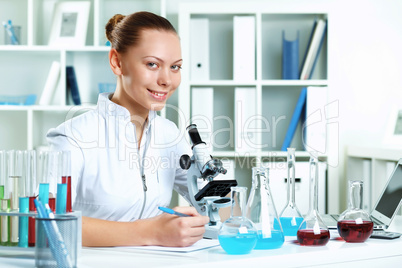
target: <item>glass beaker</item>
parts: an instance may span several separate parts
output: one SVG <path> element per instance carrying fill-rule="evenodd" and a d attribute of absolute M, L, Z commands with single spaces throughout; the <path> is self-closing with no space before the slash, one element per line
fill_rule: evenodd
<path fill-rule="evenodd" d="M 373 223 L 368 213 L 362 209 L 363 193 L 363 181 L 349 181 L 349 200 L 348 209 L 343 212 L 340 216 L 338 220 L 337 226 L 339 234 L 346 242 L 363 242 L 367 240 L 371 235 L 373 231 Z"/>
<path fill-rule="evenodd" d="M 298 229 L 300 225 L 303 220 L 303 218 L 295 203 L 295 148 L 288 148 L 287 151 L 287 203 L 286 205 L 280 214 L 280 220 L 284 235 L 287 236 L 296 236 Z"/>
<path fill-rule="evenodd" d="M 255 246 L 257 242 L 257 237 L 256 230 L 253 223 L 249 219 L 245 217 L 245 213 L 246 193 L 247 187 L 241 187 L 231 187 L 231 217 L 225 221 L 223 223 L 219 231 L 218 239 L 222 248 L 229 254 L 237 255 L 238 254 L 246 254 L 250 252 Z"/>
<path fill-rule="evenodd" d="M 253 177 L 251 190 L 246 209 L 246 217 L 254 223 L 257 230 L 257 243 L 254 249 L 273 249 L 281 247 L 284 242 L 284 236 L 277 212 L 274 204 L 269 185 L 269 169 L 262 167 L 253 167 L 252 170 Z"/>
<path fill-rule="evenodd" d="M 326 245 L 330 238 L 330 233 L 327 227 L 323 222 L 319 214 L 318 209 L 318 159 L 314 156 L 310 156 L 310 196 L 309 209 L 308 213 L 301 224 L 297 233 L 297 239 L 301 245 L 310 246 L 321 246 Z"/>

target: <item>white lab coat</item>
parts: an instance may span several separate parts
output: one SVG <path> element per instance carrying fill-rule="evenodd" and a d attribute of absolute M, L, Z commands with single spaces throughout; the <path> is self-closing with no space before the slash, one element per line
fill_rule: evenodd
<path fill-rule="evenodd" d="M 109 93 L 104 93 L 99 95 L 97 108 L 68 120 L 54 129 L 50 129 L 47 135 L 47 140 L 53 150 L 70 150 L 72 157 L 71 173 L 72 177 L 72 191 L 73 209 L 81 211 L 83 216 L 116 221 L 132 221 L 138 219 L 143 209 L 142 218 L 152 217 L 162 213 L 158 210 L 158 206 L 169 206 L 173 189 L 188 199 L 186 171 L 182 170 L 179 165 L 180 156 L 184 154 L 191 154 L 191 147 L 184 138 L 185 132 L 180 132 L 174 123 L 157 115 L 155 111 L 150 111 L 147 124 L 144 131 L 139 153 L 134 125 L 131 121 L 129 111 L 109 100 Z M 139 159 L 143 159 L 144 151 L 147 141 L 149 145 L 145 153 L 144 170 L 146 181 L 146 202 L 143 210 L 144 198 L 144 187 L 141 177 Z"/>

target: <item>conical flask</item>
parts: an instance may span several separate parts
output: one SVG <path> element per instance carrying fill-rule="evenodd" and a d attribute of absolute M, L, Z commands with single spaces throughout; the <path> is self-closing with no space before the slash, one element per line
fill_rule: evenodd
<path fill-rule="evenodd" d="M 257 242 L 257 234 L 253 222 L 248 219 L 245 215 L 246 195 L 247 187 L 231 187 L 231 217 L 225 221 L 223 223 L 219 231 L 218 239 L 222 248 L 229 254 L 237 255 L 238 254 L 246 254 L 250 252 L 255 246 Z"/>
<path fill-rule="evenodd" d="M 257 230 L 257 243 L 255 249 L 273 249 L 281 247 L 284 242 L 284 237 L 281 225 L 279 221 L 278 215 L 274 204 L 269 185 L 269 169 L 262 167 L 253 167 L 252 170 L 253 178 L 252 183 L 252 187 L 246 208 L 246 216 L 254 223 Z"/>
<path fill-rule="evenodd" d="M 312 156 L 310 159 L 310 195 L 309 210 L 307 215 L 306 215 L 297 232 L 297 239 L 301 245 L 310 246 L 312 245 L 317 246 L 321 246 L 326 245 L 330 238 L 330 233 L 327 227 L 323 222 L 319 214 L 318 209 L 318 161 L 316 157 Z"/>
<path fill-rule="evenodd" d="M 373 231 L 373 223 L 368 213 L 362 209 L 363 191 L 363 181 L 349 181 L 349 200 L 348 209 L 343 212 L 340 216 L 337 224 L 339 235 L 347 242 L 363 242 L 367 240 L 371 235 Z"/>
<path fill-rule="evenodd" d="M 285 236 L 297 236 L 297 231 L 300 225 L 303 220 L 303 218 L 295 203 L 295 148 L 288 148 L 287 151 L 288 152 L 287 157 L 287 203 L 286 205 L 280 214 L 280 220 L 283 230 Z"/>

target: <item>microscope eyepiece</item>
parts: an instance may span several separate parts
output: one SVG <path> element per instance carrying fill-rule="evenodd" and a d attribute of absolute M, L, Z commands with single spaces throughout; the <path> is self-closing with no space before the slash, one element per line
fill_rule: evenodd
<path fill-rule="evenodd" d="M 201 144 L 205 144 L 207 143 L 203 142 L 199 134 L 196 124 L 192 124 L 187 127 L 187 130 L 189 134 L 191 141 L 193 145 L 193 147 L 197 145 L 203 143 Z"/>

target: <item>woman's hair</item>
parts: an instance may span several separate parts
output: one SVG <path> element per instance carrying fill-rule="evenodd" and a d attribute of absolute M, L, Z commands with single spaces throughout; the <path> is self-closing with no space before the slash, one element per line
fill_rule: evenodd
<path fill-rule="evenodd" d="M 141 11 L 143 12 L 137 12 L 126 16 L 119 14 L 114 15 L 108 22 L 105 27 L 106 31 L 106 38 L 110 41 L 112 48 L 116 49 L 118 52 L 122 53 L 126 52 L 129 47 L 136 46 L 140 39 L 140 35 L 142 30 L 148 30 L 169 31 L 177 34 L 176 30 L 172 25 L 167 19 L 153 13 L 147 12 Z"/>

